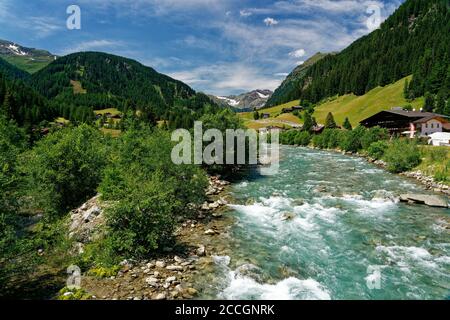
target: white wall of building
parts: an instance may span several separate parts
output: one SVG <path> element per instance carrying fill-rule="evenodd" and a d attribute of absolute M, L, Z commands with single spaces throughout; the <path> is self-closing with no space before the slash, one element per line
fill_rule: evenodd
<path fill-rule="evenodd" d="M 437 120 L 436 119 L 432 119 L 427 122 L 422 124 L 421 125 L 421 135 L 424 136 L 428 136 L 434 133 L 443 131 L 443 124 Z"/>

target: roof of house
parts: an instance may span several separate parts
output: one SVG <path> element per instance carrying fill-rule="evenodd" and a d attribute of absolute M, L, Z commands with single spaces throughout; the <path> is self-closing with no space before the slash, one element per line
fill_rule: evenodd
<path fill-rule="evenodd" d="M 434 119 L 438 119 L 442 122 L 448 123 L 450 121 L 446 119 L 443 116 L 439 115 L 433 115 L 435 116 L 430 116 L 422 118 L 418 120 L 414 121 L 414 123 L 425 123 L 429 121 Z"/>
<path fill-rule="evenodd" d="M 447 116 L 429 112 L 414 111 L 400 110 L 384 110 L 365 119 L 360 122 L 363 123 L 374 118 L 376 118 L 381 114 L 387 114 L 396 115 L 400 116 L 417 120 L 421 120 L 425 118 L 431 119 L 435 117 L 439 117 L 443 119 L 447 119 L 448 117 Z"/>

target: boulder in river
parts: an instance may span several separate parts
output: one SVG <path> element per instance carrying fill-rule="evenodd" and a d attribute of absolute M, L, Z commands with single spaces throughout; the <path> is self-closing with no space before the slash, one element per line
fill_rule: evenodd
<path fill-rule="evenodd" d="M 435 207 L 448 208 L 448 204 L 447 200 L 440 196 L 435 195 L 417 194 L 405 194 L 400 196 L 400 201 L 403 202 L 413 203 L 420 204 L 424 204 L 431 207 Z"/>

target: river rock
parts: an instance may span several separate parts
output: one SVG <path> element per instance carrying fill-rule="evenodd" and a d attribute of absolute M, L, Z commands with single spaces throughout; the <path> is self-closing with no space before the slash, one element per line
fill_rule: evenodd
<path fill-rule="evenodd" d="M 174 265 L 170 265 L 166 267 L 167 270 L 172 271 L 183 271 L 183 267 L 181 266 Z"/>
<path fill-rule="evenodd" d="M 200 245 L 197 249 L 196 252 L 198 256 L 205 256 L 206 254 L 206 249 L 204 245 Z"/>
<path fill-rule="evenodd" d="M 431 207 L 435 207 L 448 208 L 448 202 L 442 197 L 435 195 L 413 194 L 405 194 L 400 196 L 400 201 L 402 202 L 406 202 L 420 204 L 424 204 Z"/>
<path fill-rule="evenodd" d="M 218 232 L 212 229 L 209 229 L 205 231 L 204 234 L 207 235 L 214 235 L 218 234 Z"/>
<path fill-rule="evenodd" d="M 168 283 L 170 283 L 176 281 L 176 277 L 175 276 L 171 276 L 171 277 L 166 278 L 165 282 Z"/>
<path fill-rule="evenodd" d="M 156 294 L 153 296 L 152 297 L 153 300 L 165 300 L 166 298 L 166 294 L 164 293 L 158 293 L 160 294 Z"/>
<path fill-rule="evenodd" d="M 148 285 L 152 286 L 156 286 L 159 280 L 157 278 L 153 277 L 149 277 L 145 279 L 145 281 Z"/>
<path fill-rule="evenodd" d="M 164 261 L 158 261 L 155 263 L 156 267 L 161 268 L 165 268 L 166 264 Z"/>
<path fill-rule="evenodd" d="M 286 221 L 291 220 L 295 218 L 295 214 L 291 213 L 285 213 L 284 215 L 283 213 L 282 221 Z"/>

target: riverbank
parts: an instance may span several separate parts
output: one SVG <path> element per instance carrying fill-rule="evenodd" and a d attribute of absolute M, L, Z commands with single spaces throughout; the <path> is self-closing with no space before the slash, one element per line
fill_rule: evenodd
<path fill-rule="evenodd" d="M 169 248 L 163 248 L 164 254 L 153 259 L 139 261 L 125 260 L 121 262 L 119 271 L 114 275 L 107 277 L 101 277 L 90 272 L 85 273 L 81 279 L 81 288 L 89 299 L 100 300 L 153 300 L 176 299 L 193 299 L 198 295 L 199 289 L 196 283 L 196 279 L 199 273 L 208 272 L 214 265 L 212 256 L 220 254 L 221 247 L 229 241 L 228 229 L 234 222 L 233 218 L 226 214 L 226 206 L 230 201 L 228 190 L 230 183 L 215 176 L 210 178 L 210 184 L 206 191 L 208 200 L 199 207 L 195 218 L 189 219 L 181 222 L 174 235 L 176 239 L 176 246 Z M 88 206 L 84 206 L 87 211 L 92 211 Z M 87 217 L 86 213 L 80 215 Z"/>

